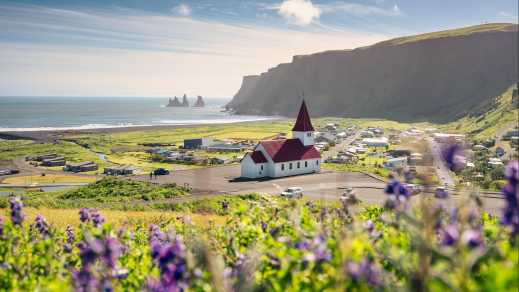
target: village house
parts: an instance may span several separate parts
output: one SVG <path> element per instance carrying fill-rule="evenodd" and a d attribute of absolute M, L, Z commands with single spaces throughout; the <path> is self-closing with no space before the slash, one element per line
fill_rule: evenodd
<path fill-rule="evenodd" d="M 305 102 L 303 101 L 301 105 L 297 119 L 292 131 L 292 139 L 270 140 L 262 141 L 256 145 L 252 152 L 246 154 L 241 162 L 241 176 L 247 178 L 256 178 L 269 177 L 273 178 L 296 175 L 319 172 L 321 165 L 321 156 L 318 150 L 314 146 L 314 131 Z"/>

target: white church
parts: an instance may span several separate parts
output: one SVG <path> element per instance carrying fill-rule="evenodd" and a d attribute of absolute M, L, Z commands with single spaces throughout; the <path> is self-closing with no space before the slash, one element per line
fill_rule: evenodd
<path fill-rule="evenodd" d="M 252 152 L 246 154 L 241 162 L 241 177 L 248 178 L 260 178 L 267 177 L 274 178 L 319 172 L 321 165 L 321 156 L 318 150 L 314 146 L 314 131 L 305 102 L 303 101 L 301 105 L 297 120 L 292 130 L 292 139 L 266 140 L 257 144 Z"/>

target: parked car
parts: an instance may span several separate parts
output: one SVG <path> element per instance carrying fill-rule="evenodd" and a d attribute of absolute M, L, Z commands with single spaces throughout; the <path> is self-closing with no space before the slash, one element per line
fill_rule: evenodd
<path fill-rule="evenodd" d="M 169 170 L 162 168 L 157 168 L 159 169 L 155 169 L 153 173 L 155 174 L 153 175 L 168 175 L 170 173 Z"/>
<path fill-rule="evenodd" d="M 288 188 L 280 194 L 282 197 L 289 198 L 302 198 L 303 194 L 303 188 L 299 187 L 291 187 L 289 188 Z"/>
<path fill-rule="evenodd" d="M 415 195 L 421 192 L 424 189 L 419 185 L 411 184 L 407 184 L 406 187 L 411 191 L 412 195 Z"/>

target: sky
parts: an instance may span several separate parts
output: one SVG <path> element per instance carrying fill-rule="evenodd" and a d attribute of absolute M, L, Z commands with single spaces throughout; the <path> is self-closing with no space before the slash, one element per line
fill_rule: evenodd
<path fill-rule="evenodd" d="M 6 1 L 0 0 L 0 96 L 169 96 L 186 94 L 213 97 L 232 97 L 239 89 L 243 76 L 259 74 L 280 63 L 290 62 L 294 55 L 309 54 L 327 50 L 352 49 L 395 37 L 485 23 L 499 22 L 518 23 L 518 0 L 366 0 L 362 1 L 320 0 L 214 0 L 120 0 Z"/>

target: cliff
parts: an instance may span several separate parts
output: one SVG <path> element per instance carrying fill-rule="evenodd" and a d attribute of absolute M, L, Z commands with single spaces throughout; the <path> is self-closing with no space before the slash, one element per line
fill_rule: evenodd
<path fill-rule="evenodd" d="M 260 75 L 245 76 L 241 87 L 227 107 L 239 114 L 254 114 L 295 116 L 303 91 L 312 116 L 342 116 L 360 118 L 385 118 L 403 121 L 418 121 L 449 122 L 473 112 L 518 81 L 518 26 L 514 24 L 490 24 L 394 39 L 352 50 L 329 51 L 305 56 L 294 56 L 291 63 L 279 65 Z"/>

